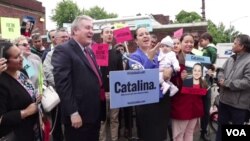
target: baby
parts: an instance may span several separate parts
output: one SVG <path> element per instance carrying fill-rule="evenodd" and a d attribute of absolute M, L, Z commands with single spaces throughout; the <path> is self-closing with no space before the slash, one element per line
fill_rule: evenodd
<path fill-rule="evenodd" d="M 170 96 L 171 96 L 175 95 L 178 91 L 179 90 L 175 85 L 170 82 L 170 78 L 169 80 L 164 80 L 163 77 L 163 71 L 166 67 L 167 68 L 173 67 L 174 71 L 180 71 L 180 68 L 178 60 L 177 61 L 176 54 L 172 51 L 173 45 L 173 41 L 170 36 L 167 36 L 161 40 L 161 45 L 162 43 L 160 50 L 158 58 L 159 64 L 159 71 L 160 69 L 159 78 L 161 86 L 162 91 L 163 89 L 163 94 L 165 94 L 169 89 L 170 87 Z"/>

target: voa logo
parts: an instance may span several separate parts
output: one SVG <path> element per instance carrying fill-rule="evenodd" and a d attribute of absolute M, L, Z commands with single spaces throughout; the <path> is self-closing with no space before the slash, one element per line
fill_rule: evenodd
<path fill-rule="evenodd" d="M 228 136 L 232 136 L 230 135 L 237 136 L 246 136 L 246 133 L 244 129 L 226 129 L 227 135 Z"/>

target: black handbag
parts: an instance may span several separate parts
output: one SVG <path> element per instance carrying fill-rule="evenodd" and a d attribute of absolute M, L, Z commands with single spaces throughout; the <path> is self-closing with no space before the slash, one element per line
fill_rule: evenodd
<path fill-rule="evenodd" d="M 10 133 L 0 138 L 0 141 L 15 141 L 15 136 L 14 132 L 10 132 Z"/>

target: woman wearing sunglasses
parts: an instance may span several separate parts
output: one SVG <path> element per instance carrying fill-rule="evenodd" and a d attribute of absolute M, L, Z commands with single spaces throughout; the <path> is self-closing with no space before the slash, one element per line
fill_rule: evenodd
<path fill-rule="evenodd" d="M 36 91 L 38 88 L 38 84 L 39 68 L 42 64 L 40 57 L 35 54 L 31 53 L 31 51 L 30 46 L 26 37 L 25 36 L 21 36 L 17 38 L 16 38 L 13 43 L 20 49 L 23 55 L 23 69 L 25 74 L 26 72 L 28 76 L 33 83 L 35 87 Z"/>

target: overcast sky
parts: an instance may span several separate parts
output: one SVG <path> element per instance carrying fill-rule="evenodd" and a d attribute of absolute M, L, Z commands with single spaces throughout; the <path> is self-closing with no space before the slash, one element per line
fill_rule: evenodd
<path fill-rule="evenodd" d="M 78 4 L 79 8 L 84 8 L 88 9 L 91 7 L 96 6 L 102 7 L 108 12 L 112 12 L 118 14 L 119 17 L 129 16 L 133 16 L 139 13 L 144 14 L 160 14 L 169 15 L 171 20 L 174 20 L 176 15 L 179 11 L 184 10 L 189 12 L 194 11 L 200 14 L 201 12 L 202 0 L 72 0 Z M 230 23 L 238 30 L 243 33 L 250 35 L 250 7 L 247 0 L 206 0 L 206 18 L 212 20 L 216 24 L 221 22 L 229 28 Z M 52 11 L 56 6 L 58 2 L 63 0 L 37 0 L 42 2 L 44 7 L 46 8 L 46 26 L 48 30 L 55 28 L 55 23 L 52 22 L 49 17 L 52 15 Z"/>

